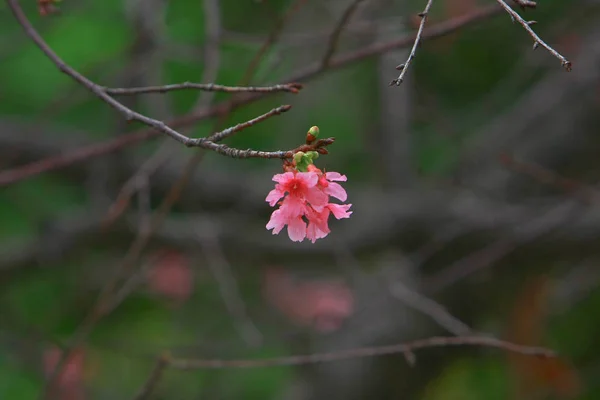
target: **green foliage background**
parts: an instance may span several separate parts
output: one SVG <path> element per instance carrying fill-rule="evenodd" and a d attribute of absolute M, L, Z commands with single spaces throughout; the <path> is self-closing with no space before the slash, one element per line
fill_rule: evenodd
<path fill-rule="evenodd" d="M 531 70 L 498 90 L 499 83 L 510 77 L 530 39 L 503 14 L 487 23 L 461 31 L 447 51 L 424 44 L 414 65 L 415 97 L 414 131 L 416 160 L 425 180 L 442 178 L 452 173 L 463 140 L 490 118 L 489 110 L 502 110 L 546 72 L 541 69 Z M 208 357 L 261 357 L 285 355 L 288 349 L 277 337 L 275 328 L 259 320 L 267 339 L 263 348 L 253 351 L 230 342 L 237 336 L 212 280 L 197 279 L 193 298 L 182 309 L 172 310 L 162 300 L 142 291 L 134 294 L 117 311 L 105 319 L 91 337 L 89 387 L 97 398 L 131 398 L 146 378 L 160 349 L 205 343 L 203 354 Z M 0 274 L 0 399 L 34 399 L 44 383 L 39 363 L 39 352 L 46 344 L 37 336 L 65 342 L 82 319 L 91 301 L 88 268 L 101 268 L 115 256 L 115 249 L 97 246 L 83 256 L 79 255 L 57 265 L 40 265 Z M 327 161 L 356 181 L 374 178 L 369 168 L 373 155 L 363 153 L 364 134 L 377 119 L 376 71 L 374 60 L 365 60 L 311 82 L 300 95 L 311 99 L 284 117 L 274 118 L 231 139 L 231 145 L 242 148 L 287 148 L 298 142 L 308 127 L 317 123 L 324 134 L 336 136 L 335 151 Z M 64 126 L 64 136 L 56 139 L 67 142 L 96 142 L 113 137 L 118 116 L 57 70 L 25 37 L 4 5 L 0 9 L 0 115 L 39 120 L 41 129 L 51 124 L 59 134 Z M 47 19 L 38 17 L 33 0 L 22 2 L 30 18 L 56 52 L 69 64 L 100 83 L 122 67 L 133 36 L 118 0 L 87 2 L 64 1 L 61 14 Z M 3 248 L 17 247 L 37 235 L 45 221 L 63 213 L 85 210 L 87 199 L 85 188 L 73 185 L 68 177 L 56 171 L 0 190 L 0 242 Z M 216 392 L 220 398 L 275 399 L 292 377 L 292 370 L 283 368 L 212 371 L 168 372 L 157 393 L 161 399 L 189 399 Z M 491 355 L 458 358 L 424 391 L 423 400 L 508 399 L 509 380 L 503 357 Z M 590 348 L 596 347 L 600 324 L 600 297 L 597 293 L 568 313 L 550 322 L 548 343 L 586 365 Z M 168 42 L 192 47 L 201 46 L 205 38 L 204 16 L 200 1 L 172 1 L 167 10 Z M 224 28 L 248 34 L 264 34 L 275 21 L 254 1 L 227 0 L 221 2 Z M 239 44 L 232 40 L 222 43 L 218 84 L 237 84 L 260 45 Z M 540 31 L 551 42 L 558 38 L 557 25 L 568 25 L 558 31 L 572 29 L 568 1 L 547 0 L 534 12 Z M 194 81 L 202 77 L 203 63 L 169 59 L 164 64 L 164 82 Z M 285 101 L 294 104 L 295 98 L 279 95 L 233 112 L 228 121 L 232 124 L 251 118 Z M 245 275 L 240 280 L 244 297 L 252 306 L 260 303 L 258 279 L 251 273 L 255 265 L 233 265 Z M 272 169 L 267 161 L 234 161 L 209 154 L 210 164 L 225 169 Z M 200 95 L 190 90 L 169 94 L 175 115 L 185 114 Z M 65 97 L 76 104 L 49 114 L 48 106 Z M 216 121 L 203 121 L 194 128 L 192 135 L 206 135 Z M 582 399 L 600 398 L 600 389 L 590 373 L 590 389 Z M 301 65 L 284 65 L 270 79 L 275 82 Z M 146 155 L 158 144 L 154 142 L 133 151 Z M 89 133 L 88 138 L 73 137 L 68 133 L 78 128 Z M 281 0 L 270 2 L 279 10 L 285 10 L 289 2 Z M 270 57 L 266 57 L 258 72 L 268 70 Z M 482 100 L 492 91 L 496 94 L 482 105 Z M 412 1 L 412 9 L 421 9 L 421 2 Z M 443 15 L 437 3 L 433 15 Z M 438 120 L 449 121 L 441 131 Z M 558 68 L 552 59 L 545 64 Z M 217 102 L 229 96 L 217 95 Z M 188 156 L 193 150 L 181 149 Z M 203 268 L 200 260 L 194 268 Z"/>

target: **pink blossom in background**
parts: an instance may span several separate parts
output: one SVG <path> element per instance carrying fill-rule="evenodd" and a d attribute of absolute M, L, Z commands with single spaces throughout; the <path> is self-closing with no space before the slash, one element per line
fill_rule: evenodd
<path fill-rule="evenodd" d="M 264 271 L 263 290 L 266 300 L 275 307 L 295 325 L 309 327 L 323 333 L 332 332 L 338 330 L 346 319 L 352 315 L 354 306 L 354 297 L 350 288 L 343 283 L 334 281 L 316 281 L 296 283 L 289 274 L 283 270 L 271 268 Z"/>
<path fill-rule="evenodd" d="M 149 271 L 148 278 L 148 286 L 151 291 L 172 300 L 177 304 L 185 302 L 190 296 L 193 290 L 194 283 L 193 276 L 188 257 L 178 252 L 168 250 L 160 252 Z"/>
<path fill-rule="evenodd" d="M 278 234 L 286 225 L 289 238 L 293 241 L 302 242 L 306 237 L 314 243 L 318 239 L 326 237 L 330 232 L 327 221 L 331 213 L 336 219 L 347 218 L 353 213 L 349 209 L 352 204 L 340 204 L 329 203 L 329 195 L 345 202 L 347 198 L 346 192 L 338 182 L 346 181 L 346 177 L 336 172 L 330 172 L 324 173 L 313 165 L 309 165 L 308 172 L 287 172 L 275 175 L 272 180 L 277 182 L 275 188 L 267 195 L 266 200 L 270 206 L 280 205 L 279 209 L 275 210 L 266 226 L 268 230 L 273 230 L 273 234 Z"/>
<path fill-rule="evenodd" d="M 74 351 L 71 357 L 64 365 L 62 370 L 56 375 L 55 384 L 51 390 L 57 400 L 85 400 L 84 383 L 84 370 L 85 354 L 83 350 L 79 349 Z M 52 375 L 61 358 L 63 353 L 61 349 L 57 347 L 52 347 L 45 350 L 43 354 L 43 368 L 45 376 L 48 378 Z"/>

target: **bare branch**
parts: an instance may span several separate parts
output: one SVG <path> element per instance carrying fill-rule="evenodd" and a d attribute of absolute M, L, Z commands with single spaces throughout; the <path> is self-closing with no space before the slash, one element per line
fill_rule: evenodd
<path fill-rule="evenodd" d="M 253 346 L 258 346 L 262 341 L 262 335 L 248 314 L 243 300 L 240 295 L 237 283 L 232 271 L 231 266 L 224 255 L 215 232 L 217 225 L 207 220 L 208 229 L 202 229 L 196 225 L 193 226 L 194 230 L 199 241 L 203 252 L 207 258 L 208 264 L 218 284 L 219 290 L 226 307 L 243 339 L 249 344 Z"/>
<path fill-rule="evenodd" d="M 241 81 L 245 85 L 251 81 L 262 58 L 277 40 L 286 23 L 308 0 L 295 0 L 295 2 L 290 6 L 285 14 L 280 18 L 278 20 L 275 26 L 271 31 L 268 37 L 256 54 L 250 63 Z"/>
<path fill-rule="evenodd" d="M 156 387 L 162 376 L 164 372 L 171 362 L 171 357 L 167 352 L 158 359 L 146 382 L 142 386 L 139 391 L 134 398 L 134 400 L 144 400 L 149 398 Z"/>
<path fill-rule="evenodd" d="M 354 0 L 348 7 L 344 12 L 338 23 L 334 29 L 329 39 L 327 49 L 321 63 L 321 68 L 325 69 L 328 67 L 335 52 L 342 32 L 349 22 L 358 7 L 364 0 Z"/>
<path fill-rule="evenodd" d="M 211 92 L 242 93 L 264 93 L 283 92 L 298 93 L 302 86 L 301 84 L 297 83 L 282 84 L 262 87 L 226 86 L 214 84 L 204 84 L 186 82 L 179 84 L 174 84 L 159 86 L 152 86 L 133 88 L 114 88 L 100 87 L 108 95 L 133 95 L 153 93 L 166 93 L 172 91 L 188 90 L 192 89 Z"/>
<path fill-rule="evenodd" d="M 536 8 L 537 4 L 535 1 L 525 0 L 512 0 L 523 9 L 528 8 Z"/>
<path fill-rule="evenodd" d="M 561 65 L 569 72 L 572 68 L 572 63 L 546 43 L 536 34 L 530 26 L 531 22 L 526 21 L 503 0 L 496 0 L 500 5 L 510 16 L 513 21 L 517 21 L 529 34 L 534 39 L 534 49 L 540 46 L 544 47 L 548 52 L 561 61 Z M 536 3 L 529 1 L 517 0 L 516 2 L 523 7 L 535 7 Z"/>
<path fill-rule="evenodd" d="M 396 354 L 410 354 L 417 350 L 434 347 L 463 346 L 492 347 L 519 354 L 544 357 L 554 357 L 555 353 L 548 349 L 537 347 L 523 346 L 489 337 L 481 336 L 461 336 L 457 337 L 433 337 L 402 344 L 383 346 L 359 348 L 336 352 L 322 353 L 265 359 L 227 360 L 212 359 L 214 360 L 173 359 L 169 365 L 176 369 L 186 370 L 201 369 L 246 368 L 258 368 L 284 366 L 292 366 L 328 362 L 351 359 Z"/>
<path fill-rule="evenodd" d="M 390 86 L 394 85 L 398 86 L 402 83 L 407 70 L 410 64 L 415 57 L 416 50 L 420 43 L 424 28 L 433 0 L 428 0 L 424 11 L 418 14 L 421 20 L 414 42 L 413 46 L 411 50 L 408 58 L 405 63 L 398 66 L 395 68 L 401 71 L 399 76 L 395 79 L 390 82 Z"/>
<path fill-rule="evenodd" d="M 437 324 L 456 336 L 471 334 L 471 328 L 463 322 L 448 312 L 443 306 L 431 299 L 411 289 L 398 280 L 394 280 L 389 287 L 391 294 L 409 306 L 434 320 Z"/>

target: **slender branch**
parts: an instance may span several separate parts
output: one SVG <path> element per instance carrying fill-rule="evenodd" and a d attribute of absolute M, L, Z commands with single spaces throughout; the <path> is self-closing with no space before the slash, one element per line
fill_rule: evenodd
<path fill-rule="evenodd" d="M 517 21 L 529 34 L 534 39 L 534 50 L 539 46 L 544 47 L 548 52 L 561 61 L 561 65 L 565 68 L 568 73 L 572 68 L 572 63 L 550 46 L 543 41 L 533 30 L 530 26 L 534 21 L 527 22 L 503 0 L 496 0 L 500 5 L 510 16 L 513 21 Z M 534 2 L 518 0 L 517 3 L 523 7 L 524 6 L 532 7 L 531 3 L 533 3 L 533 7 L 536 7 Z"/>
<path fill-rule="evenodd" d="M 428 0 L 424 11 L 418 14 L 421 20 L 414 42 L 413 46 L 411 50 L 408 58 L 405 63 L 395 67 L 401 71 L 399 76 L 395 79 L 390 82 L 390 86 L 394 85 L 399 86 L 403 81 L 405 75 L 413 59 L 415 58 L 416 50 L 420 43 L 422 38 L 423 32 L 425 25 L 433 0 Z"/>
<path fill-rule="evenodd" d="M 537 4 L 535 1 L 525 0 L 512 0 L 523 9 L 528 8 L 536 8 Z"/>
<path fill-rule="evenodd" d="M 457 337 L 433 337 L 402 344 L 383 346 L 359 348 L 336 352 L 310 354 L 276 358 L 236 360 L 203 359 L 173 359 L 169 365 L 174 368 L 184 370 L 205 369 L 242 368 L 258 368 L 284 366 L 292 366 L 328 362 L 358 358 L 371 357 L 395 354 L 410 354 L 414 351 L 426 348 L 436 347 L 463 346 L 492 347 L 519 354 L 544 357 L 554 357 L 555 353 L 548 349 L 537 347 L 523 346 L 489 337 L 481 336 L 461 336 Z"/>
<path fill-rule="evenodd" d="M 244 129 L 246 129 L 258 123 L 262 122 L 271 117 L 289 111 L 292 107 L 289 105 L 283 105 L 272 110 L 260 116 L 248 121 L 238 124 L 234 126 L 213 134 L 209 136 L 206 140 L 212 142 L 217 143 L 227 138 Z"/>
<path fill-rule="evenodd" d="M 281 18 L 279 18 L 275 26 L 271 31 L 268 37 L 261 47 L 255 55 L 241 80 L 244 85 L 248 83 L 254 75 L 259 64 L 263 57 L 271 47 L 277 40 L 286 23 L 308 0 L 295 0 L 295 1 Z"/>
<path fill-rule="evenodd" d="M 264 93 L 283 92 L 298 93 L 302 86 L 301 84 L 297 83 L 282 84 L 262 87 L 226 86 L 214 84 L 204 84 L 186 82 L 179 84 L 174 84 L 159 86 L 152 86 L 132 88 L 114 88 L 100 87 L 100 89 L 109 95 L 133 95 L 153 93 L 166 93 L 172 91 L 188 90 L 192 89 L 213 92 L 240 93 Z"/>
<path fill-rule="evenodd" d="M 141 129 L 141 130 L 100 143 L 86 146 L 8 170 L 0 172 L 0 188 L 32 177 L 42 173 L 60 169 L 76 163 L 85 161 L 133 146 L 145 141 L 159 136 L 160 132 L 153 129 Z M 493 5 L 456 18 L 437 24 L 429 29 L 423 34 L 423 38 L 431 39 L 444 36 L 474 23 L 479 22 L 498 14 L 502 10 Z M 410 34 L 393 41 L 370 46 L 333 58 L 327 70 L 344 67 L 348 65 L 393 49 L 406 47 L 413 43 L 414 35 Z M 172 127 L 179 128 L 188 126 L 202 120 L 222 114 L 225 110 L 232 109 L 251 103 L 263 98 L 267 94 L 259 94 L 255 93 L 232 99 L 226 103 L 218 105 L 209 110 L 202 110 L 179 118 L 169 123 Z M 304 81 L 314 78 L 323 72 L 320 68 L 321 63 L 317 63 L 302 70 L 295 74 L 295 78 L 288 81 Z"/>
<path fill-rule="evenodd" d="M 428 316 L 438 324 L 449 332 L 457 336 L 471 334 L 472 332 L 469 326 L 448 312 L 443 306 L 431 299 L 411 289 L 398 280 L 394 280 L 389 286 L 390 293 L 395 297 L 414 309 Z"/>
<path fill-rule="evenodd" d="M 148 378 L 134 398 L 134 400 L 144 400 L 149 398 L 156 387 L 162 376 L 164 372 L 171 362 L 171 357 L 167 352 L 158 359 Z"/>
<path fill-rule="evenodd" d="M 326 69 L 329 65 L 338 45 L 341 34 L 358 8 L 358 6 L 365 0 L 354 0 L 346 9 L 338 22 L 331 35 L 329 40 L 325 54 L 321 62 L 321 68 Z"/>
<path fill-rule="evenodd" d="M 256 346 L 260 345 L 263 340 L 263 336 L 252 320 L 247 311 L 230 264 L 227 260 L 220 245 L 216 230 L 217 225 L 209 221 L 207 224 L 206 229 L 202 229 L 196 225 L 192 227 L 195 232 L 210 269 L 218 285 L 221 296 L 225 304 L 226 308 L 233 320 L 235 325 L 241 336 L 249 345 Z"/>

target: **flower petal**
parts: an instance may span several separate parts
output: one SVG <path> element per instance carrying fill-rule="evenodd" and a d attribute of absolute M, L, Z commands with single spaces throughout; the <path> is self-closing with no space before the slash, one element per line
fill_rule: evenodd
<path fill-rule="evenodd" d="M 327 193 L 316 187 L 313 187 L 306 192 L 305 195 L 306 200 L 310 203 L 312 207 L 319 211 L 320 211 L 326 206 L 329 199 Z"/>
<path fill-rule="evenodd" d="M 266 226 L 267 230 L 273 229 L 273 234 L 279 234 L 282 229 L 286 225 L 287 221 L 284 214 L 282 213 L 280 209 L 278 209 L 273 212 L 269 221 Z"/>
<path fill-rule="evenodd" d="M 286 172 L 282 174 L 277 174 L 273 176 L 272 180 L 279 183 L 284 183 L 289 181 L 293 179 L 294 177 L 294 173 L 290 172 Z"/>
<path fill-rule="evenodd" d="M 332 181 L 347 181 L 347 177 L 337 172 L 326 172 L 325 175 L 327 180 Z"/>
<path fill-rule="evenodd" d="M 276 186 L 276 188 L 270 191 L 266 198 L 266 200 L 272 208 L 282 197 L 284 197 L 285 193 L 278 188 Z"/>
<path fill-rule="evenodd" d="M 307 229 L 307 233 L 306 237 L 313 243 L 315 243 L 317 239 L 323 238 L 327 236 L 329 232 L 325 232 L 319 229 L 316 224 L 309 222 Z"/>
<path fill-rule="evenodd" d="M 330 182 L 328 186 L 324 188 L 324 192 L 340 200 L 341 201 L 346 201 L 347 197 L 347 194 L 344 188 L 339 184 L 334 182 Z"/>
<path fill-rule="evenodd" d="M 309 188 L 314 186 L 317 184 L 318 180 L 318 175 L 314 172 L 300 172 L 296 174 L 296 178 L 303 181 Z"/>
<path fill-rule="evenodd" d="M 301 217 L 297 217 L 292 219 L 288 223 L 288 227 L 287 229 L 289 238 L 295 242 L 299 242 L 303 241 L 306 236 L 306 224 Z"/>
<path fill-rule="evenodd" d="M 280 208 L 282 212 L 288 220 L 301 216 L 305 214 L 306 206 L 305 202 L 303 199 L 293 196 L 289 195 L 284 199 Z"/>
<path fill-rule="evenodd" d="M 329 209 L 336 219 L 349 218 L 350 216 L 353 212 L 352 211 L 348 212 L 348 210 L 351 206 L 351 204 L 344 204 L 342 205 L 331 203 L 327 205 L 328 210 Z"/>

